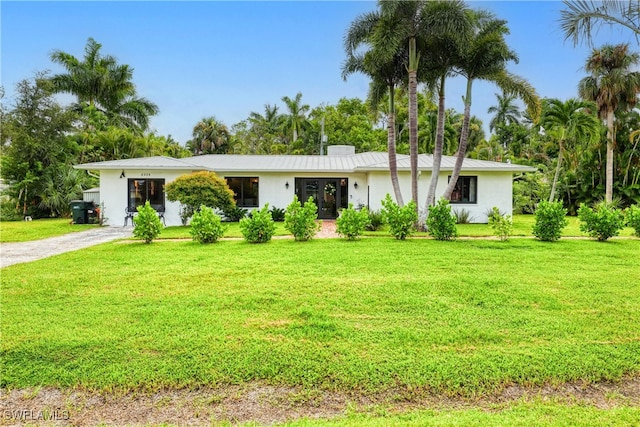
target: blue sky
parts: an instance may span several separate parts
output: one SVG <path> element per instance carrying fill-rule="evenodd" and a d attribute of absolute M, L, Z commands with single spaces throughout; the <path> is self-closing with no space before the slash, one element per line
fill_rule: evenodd
<path fill-rule="evenodd" d="M 364 76 L 353 75 L 346 83 L 341 79 L 340 68 L 344 59 L 343 36 L 350 23 L 361 13 L 375 9 L 375 1 L 284 1 L 110 2 L 18 2 L 2 0 L 0 4 L 1 36 L 1 83 L 5 90 L 5 103 L 11 104 L 16 83 L 40 70 L 63 71 L 48 58 L 52 50 L 59 49 L 81 58 L 88 37 L 92 37 L 103 45 L 102 51 L 133 67 L 138 93 L 156 103 L 161 111 L 150 123 L 159 135 L 171 135 L 183 144 L 190 138 L 192 128 L 201 118 L 213 115 L 230 127 L 245 118 L 253 111 L 262 112 L 266 103 L 283 106 L 280 98 L 302 92 L 304 102 L 314 107 L 323 103 L 334 104 L 342 97 L 366 97 L 368 82 Z M 565 42 L 558 23 L 563 3 L 556 1 L 470 1 L 470 6 L 488 9 L 510 24 L 509 44 L 520 56 L 520 64 L 512 64 L 510 70 L 529 80 L 541 96 L 564 99 L 576 96 L 578 82 L 584 75 L 582 67 L 591 48 Z M 487 125 L 490 118 L 486 111 L 495 101 L 496 87 L 477 82 L 474 86 L 472 113 L 480 117 Z M 638 45 L 632 34 L 604 27 L 595 44 L 629 42 L 638 51 Z M 462 111 L 463 80 L 457 79 L 449 83 L 447 106 Z"/>

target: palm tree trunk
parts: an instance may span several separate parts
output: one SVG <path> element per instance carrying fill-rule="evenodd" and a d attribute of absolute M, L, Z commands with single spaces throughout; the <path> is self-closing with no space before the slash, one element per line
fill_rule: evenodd
<path fill-rule="evenodd" d="M 437 125 L 436 137 L 433 158 L 432 173 L 424 211 L 427 212 L 429 207 L 435 204 L 435 192 L 437 187 L 441 164 L 444 138 L 445 106 L 445 77 L 444 74 L 441 78 L 439 90 L 439 99 Z"/>
<path fill-rule="evenodd" d="M 613 199 L 613 188 L 614 166 L 614 141 L 615 137 L 614 120 L 614 110 L 610 108 L 607 112 L 607 139 L 606 162 L 606 188 L 605 199 L 606 203 L 611 203 Z"/>
<path fill-rule="evenodd" d="M 559 145 L 558 160 L 550 194 L 549 201 L 551 203 L 555 201 L 555 194 L 561 168 L 562 161 L 564 156 L 564 145 L 563 141 L 559 141 Z"/>
<path fill-rule="evenodd" d="M 447 187 L 442 197 L 449 200 L 453 191 L 457 183 L 461 170 L 463 161 L 465 157 L 468 140 L 470 117 L 472 86 L 473 80 L 469 78 L 467 82 L 463 123 L 460 136 L 459 145 L 456 155 L 456 159 L 452 173 L 452 175 Z"/>
<path fill-rule="evenodd" d="M 416 51 L 416 43 L 415 38 L 410 38 L 410 62 L 408 71 L 409 85 L 409 103 L 408 107 L 409 113 L 409 133 L 410 155 L 411 179 L 411 189 L 412 199 L 416 205 L 416 212 L 418 205 L 418 139 L 417 135 L 418 131 L 417 116 L 417 75 L 418 57 Z"/>
<path fill-rule="evenodd" d="M 395 115 L 394 94 L 395 88 L 392 83 L 389 87 L 389 111 L 387 127 L 388 129 L 388 152 L 390 176 L 397 204 L 400 206 L 404 205 L 398 178 L 397 167 L 395 132 Z"/>

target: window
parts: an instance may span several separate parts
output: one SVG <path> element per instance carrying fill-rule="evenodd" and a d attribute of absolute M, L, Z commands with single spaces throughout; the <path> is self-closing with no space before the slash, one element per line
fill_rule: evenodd
<path fill-rule="evenodd" d="M 164 187 L 165 183 L 165 179 L 128 179 L 128 207 L 133 210 L 139 206 L 144 205 L 147 200 L 153 208 L 157 210 L 165 207 Z"/>
<path fill-rule="evenodd" d="M 464 203 L 473 204 L 477 203 L 477 176 L 459 176 L 455 187 L 452 193 L 451 198 L 451 203 Z M 449 175 L 449 181 L 451 178 Z"/>
<path fill-rule="evenodd" d="M 259 207 L 259 177 L 227 177 L 226 180 L 229 187 L 234 193 L 234 198 L 238 207 Z"/>

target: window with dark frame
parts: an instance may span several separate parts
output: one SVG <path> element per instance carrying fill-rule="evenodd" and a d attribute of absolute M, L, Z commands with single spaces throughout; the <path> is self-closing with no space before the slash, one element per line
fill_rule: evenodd
<path fill-rule="evenodd" d="M 144 205 L 147 200 L 154 209 L 165 208 L 165 202 L 164 191 L 165 179 L 128 179 L 128 208 L 131 210 L 135 210 L 139 205 Z"/>
<path fill-rule="evenodd" d="M 238 207 L 259 207 L 259 177 L 226 177 L 227 185 L 234 193 L 234 198 Z"/>
<path fill-rule="evenodd" d="M 459 176 L 459 177 L 452 193 L 450 202 L 453 204 L 473 204 L 477 203 L 477 176 Z M 451 178 L 449 175 L 449 182 Z"/>

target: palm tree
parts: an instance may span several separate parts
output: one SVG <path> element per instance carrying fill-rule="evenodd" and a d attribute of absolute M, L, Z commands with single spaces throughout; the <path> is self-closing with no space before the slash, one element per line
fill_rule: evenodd
<path fill-rule="evenodd" d="M 373 36 L 382 19 L 381 15 L 377 12 L 370 12 L 361 15 L 353 21 L 345 36 L 344 41 L 347 58 L 342 68 L 342 76 L 345 80 L 351 73 L 360 72 L 368 76 L 372 79 L 369 90 L 369 99 L 372 110 L 376 111 L 384 93 L 388 92 L 389 103 L 387 119 L 387 143 L 390 175 L 396 201 L 401 207 L 404 203 L 398 179 L 397 166 L 395 124 L 395 89 L 404 80 L 406 73 L 404 52 L 400 51 L 393 55 L 390 60 L 383 59 L 373 45 Z M 369 49 L 364 53 L 356 52 L 361 46 L 365 46 Z"/>
<path fill-rule="evenodd" d="M 187 147 L 194 155 L 209 154 L 222 154 L 226 153 L 229 147 L 230 137 L 229 131 L 225 125 L 217 120 L 213 115 L 202 119 L 193 127 L 193 139 L 187 142 Z"/>
<path fill-rule="evenodd" d="M 539 113 L 540 100 L 532 86 L 524 79 L 510 73 L 506 70 L 506 64 L 511 61 L 517 62 L 518 56 L 507 46 L 504 36 L 509 33 L 505 21 L 496 19 L 492 14 L 484 11 L 472 11 L 474 25 L 467 38 L 467 42 L 461 47 L 461 54 L 459 66 L 459 73 L 467 79 L 466 93 L 464 99 L 465 106 L 463 123 L 460 136 L 460 140 L 455 163 L 449 183 L 443 195 L 444 199 L 449 199 L 456 185 L 466 153 L 469 132 L 470 112 L 472 101 L 472 86 L 474 81 L 479 79 L 494 82 L 507 94 L 515 94 L 521 97 L 536 117 Z"/>
<path fill-rule="evenodd" d="M 618 45 L 606 45 L 598 49 L 593 49 L 592 53 L 586 61 L 585 70 L 591 74 L 580 81 L 578 87 L 579 93 L 582 98 L 596 103 L 598 108 L 598 115 L 602 120 L 606 120 L 607 128 L 607 136 L 605 202 L 610 203 L 613 198 L 614 156 L 615 138 L 615 112 L 619 109 L 631 109 L 637 104 L 637 96 L 640 91 L 640 73 L 631 71 L 632 67 L 640 62 L 640 54 L 629 52 L 628 44 L 620 44 Z"/>
<path fill-rule="evenodd" d="M 396 53 L 403 49 L 408 50 L 407 61 L 409 108 L 409 134 L 412 200 L 418 204 L 418 165 L 417 92 L 418 74 L 421 52 L 426 52 L 426 45 L 429 40 L 438 37 L 454 36 L 464 30 L 466 22 L 464 18 L 464 3 L 456 0 L 450 1 L 405 0 L 395 1 L 387 1 L 379 0 L 379 7 L 383 25 L 378 25 L 372 37 L 373 44 L 386 60 L 390 60 Z"/>
<path fill-rule="evenodd" d="M 563 102 L 557 99 L 551 99 L 546 102 L 541 122 L 546 134 L 552 137 L 558 143 L 558 156 L 556 168 L 550 194 L 549 202 L 553 202 L 555 198 L 556 188 L 564 157 L 566 145 L 569 143 L 577 143 L 586 141 L 592 141 L 599 137 L 599 129 L 600 125 L 594 114 L 596 110 L 594 103 L 580 100 L 573 98 Z"/>
<path fill-rule="evenodd" d="M 495 93 L 499 105 L 489 107 L 488 114 L 495 113 L 489 124 L 489 128 L 490 132 L 494 132 L 499 126 L 513 124 L 511 123 L 519 124 L 522 115 L 518 106 L 514 102 L 517 97 L 513 94 L 507 94 L 503 93 L 501 94 Z"/>
<path fill-rule="evenodd" d="M 69 53 L 57 50 L 50 55 L 53 62 L 61 65 L 66 69 L 66 73 L 54 75 L 50 80 L 53 84 L 54 91 L 58 93 L 69 93 L 77 97 L 76 110 L 84 112 L 88 106 L 90 110 L 96 109 L 106 115 L 110 123 L 142 131 L 147 130 L 150 116 L 157 114 L 158 110 L 157 106 L 144 98 L 137 97 L 135 87 L 132 81 L 133 69 L 127 65 L 119 65 L 114 57 L 110 55 L 103 56 L 100 52 L 102 45 L 96 42 L 93 38 L 89 38 L 85 47 L 85 53 L 82 61 Z"/>
<path fill-rule="evenodd" d="M 301 104 L 302 93 L 298 92 L 293 100 L 287 96 L 283 96 L 282 100 L 285 104 L 288 110 L 288 115 L 285 115 L 284 123 L 284 127 L 292 132 L 292 142 L 296 142 L 298 138 L 299 132 L 303 131 L 307 127 L 308 121 L 304 113 L 309 112 L 310 106 L 306 104 Z"/>
<path fill-rule="evenodd" d="M 636 37 L 640 36 L 640 1 L 636 0 L 606 0 L 602 1 L 584 0 L 562 0 L 567 9 L 561 11 L 561 16 L 560 23 L 566 39 L 571 39 L 576 46 L 581 40 L 591 40 L 592 30 L 597 28 L 603 24 L 613 24 L 625 27 L 635 33 Z"/>

